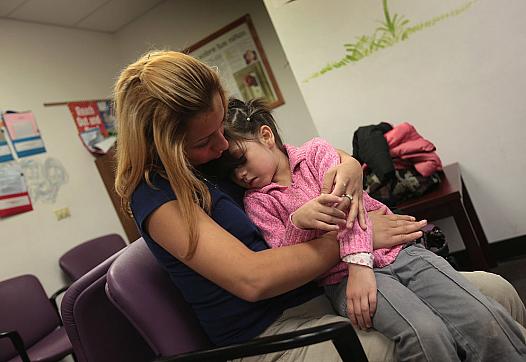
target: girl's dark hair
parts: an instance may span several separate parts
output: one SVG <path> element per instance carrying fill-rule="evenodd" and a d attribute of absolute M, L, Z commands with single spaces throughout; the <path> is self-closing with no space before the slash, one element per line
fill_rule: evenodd
<path fill-rule="evenodd" d="M 268 106 L 264 100 L 260 99 L 255 99 L 245 102 L 239 99 L 231 98 L 228 103 L 227 113 L 224 124 L 224 135 L 231 144 L 237 144 L 238 147 L 244 151 L 241 157 L 234 157 L 226 150 L 220 158 L 200 167 L 200 172 L 206 176 L 213 179 L 222 179 L 230 177 L 234 169 L 243 164 L 246 160 L 244 154 L 245 148 L 242 142 L 257 140 L 260 128 L 265 125 L 271 128 L 275 139 L 276 145 L 281 151 L 286 152 L 274 119 Z"/>
<path fill-rule="evenodd" d="M 228 108 L 225 123 L 225 136 L 229 141 L 234 143 L 249 140 L 253 140 L 257 138 L 261 127 L 265 125 L 271 128 L 274 135 L 275 141 L 277 146 L 281 151 L 285 152 L 281 138 L 278 132 L 278 128 L 268 105 L 263 99 L 259 98 L 253 99 L 246 102 L 234 98 L 230 98 L 228 104 Z"/>

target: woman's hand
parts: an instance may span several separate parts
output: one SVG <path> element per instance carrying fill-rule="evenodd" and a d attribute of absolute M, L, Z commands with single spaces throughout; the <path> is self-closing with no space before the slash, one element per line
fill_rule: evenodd
<path fill-rule="evenodd" d="M 345 154 L 339 153 L 342 159 L 341 163 L 331 168 L 325 173 L 322 189 L 321 193 L 329 193 L 333 195 L 340 196 L 344 194 L 350 195 L 352 198 L 347 220 L 347 228 L 351 228 L 357 216 L 361 228 L 365 231 L 367 227 L 365 217 L 365 212 L 363 204 L 363 174 L 361 165 L 357 160 Z"/>
<path fill-rule="evenodd" d="M 346 213 L 340 210 L 336 207 L 333 206 L 343 202 L 342 198 L 331 194 L 323 194 L 307 202 L 299 208 L 292 214 L 291 219 L 292 223 L 297 227 L 301 229 L 317 229 L 325 231 L 339 231 L 339 225 L 345 225 L 346 221 Z"/>
<path fill-rule="evenodd" d="M 373 249 L 388 248 L 415 240 L 421 237 L 422 233 L 421 229 L 427 224 L 427 220 L 415 221 L 414 217 L 406 215 L 399 215 L 395 214 L 385 215 L 386 207 L 378 210 L 369 212 L 368 216 L 373 226 Z"/>
<path fill-rule="evenodd" d="M 376 311 L 377 301 L 377 293 L 375 276 L 373 270 L 366 266 L 355 264 L 349 264 L 349 273 L 347 283 L 346 295 L 347 301 L 347 310 L 348 316 L 353 326 L 362 330 L 368 329 L 372 327 L 372 317 Z"/>

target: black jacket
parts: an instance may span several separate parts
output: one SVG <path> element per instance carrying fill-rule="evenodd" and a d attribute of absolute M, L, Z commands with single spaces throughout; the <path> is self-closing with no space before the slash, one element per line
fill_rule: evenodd
<path fill-rule="evenodd" d="M 383 122 L 377 125 L 372 125 L 359 127 L 354 133 L 353 140 L 353 157 L 357 159 L 361 164 L 366 163 L 372 172 L 377 175 L 381 182 L 388 180 L 394 177 L 395 169 L 389 152 L 389 148 L 386 140 L 384 134 L 393 128 L 390 124 Z"/>

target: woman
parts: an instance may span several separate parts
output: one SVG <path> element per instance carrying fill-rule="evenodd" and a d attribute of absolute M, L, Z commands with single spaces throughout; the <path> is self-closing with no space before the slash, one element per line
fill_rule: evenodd
<path fill-rule="evenodd" d="M 302 244 L 278 249 L 269 249 L 255 227 L 248 219 L 239 205 L 218 186 L 208 181 L 196 168 L 218 158 L 229 146 L 223 135 L 223 121 L 225 116 L 226 98 L 216 72 L 199 61 L 182 53 L 162 51 L 147 54 L 123 70 L 116 84 L 114 93 L 118 126 L 116 190 L 132 213 L 148 246 L 192 307 L 205 331 L 215 344 L 223 345 L 244 341 L 259 336 L 309 327 L 343 319 L 333 315 L 330 304 L 310 282 L 339 261 L 339 248 L 333 233 Z M 351 194 L 354 198 L 349 218 L 351 223 L 358 213 L 359 224 L 364 225 L 361 201 L 361 169 L 355 160 L 343 154 L 341 165 L 329 172 L 324 186 L 335 194 Z M 421 224 L 406 216 L 371 215 L 375 247 L 384 247 L 406 242 L 419 237 Z M 324 343 L 282 353 L 284 360 L 331 360 L 340 360 L 331 343 Z M 361 333 L 360 338 L 370 359 L 392 359 L 393 344 L 378 333 Z M 343 216 L 336 210 L 328 222 L 337 223 Z M 258 357 L 269 360 L 278 357 L 266 355 Z"/>

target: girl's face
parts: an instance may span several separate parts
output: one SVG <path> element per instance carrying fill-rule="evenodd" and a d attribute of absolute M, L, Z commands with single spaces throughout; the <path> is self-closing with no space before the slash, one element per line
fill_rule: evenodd
<path fill-rule="evenodd" d="M 271 183 L 278 169 L 278 161 L 268 144 L 263 140 L 258 139 L 254 140 L 243 141 L 240 146 L 234 143 L 230 146 L 229 151 L 233 157 L 240 160 L 240 164 L 234 169 L 233 176 L 233 181 L 240 186 L 247 189 L 261 188 Z"/>
<path fill-rule="evenodd" d="M 194 166 L 198 166 L 220 157 L 223 152 L 229 147 L 228 142 L 223 135 L 224 131 L 223 127 L 225 112 L 223 101 L 219 93 L 215 93 L 213 100 L 212 108 L 210 111 L 199 114 L 190 120 L 187 133 L 187 144 L 185 148 L 190 163 Z"/>

